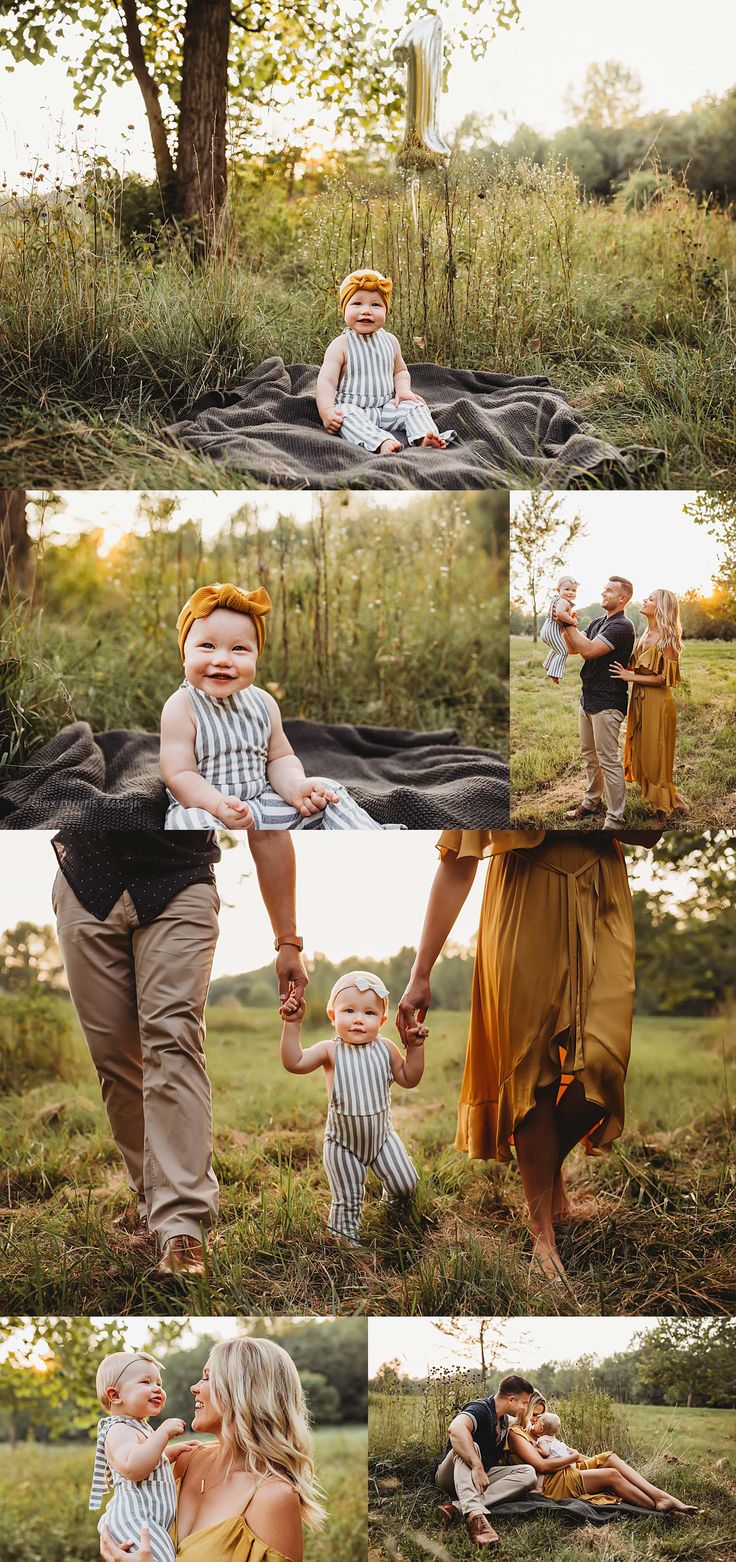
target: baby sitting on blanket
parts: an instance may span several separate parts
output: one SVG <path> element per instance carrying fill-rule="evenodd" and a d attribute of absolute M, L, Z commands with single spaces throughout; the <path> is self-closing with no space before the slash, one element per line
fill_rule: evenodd
<path fill-rule="evenodd" d="M 316 828 L 328 830 L 374 830 L 383 828 L 355 803 L 343 786 L 322 777 L 307 777 L 284 732 L 279 708 L 272 695 L 254 685 L 258 661 L 266 640 L 265 619 L 271 608 L 270 596 L 262 586 L 248 593 L 229 582 L 200 587 L 183 606 L 177 621 L 178 642 L 185 673 L 183 684 L 167 701 L 162 711 L 160 765 L 169 800 L 164 828 L 170 830 L 217 828 L 287 830 Z"/>
<path fill-rule="evenodd" d="M 353 444 L 385 456 L 403 449 L 395 434 L 402 430 L 409 444 L 443 449 L 456 438 L 452 429 L 441 435 L 423 398 L 412 391 L 410 375 L 396 337 L 384 329 L 393 286 L 391 279 L 369 268 L 351 272 L 340 285 L 339 296 L 346 329 L 328 345 L 318 377 L 316 395 L 318 409 L 324 428 Z"/>

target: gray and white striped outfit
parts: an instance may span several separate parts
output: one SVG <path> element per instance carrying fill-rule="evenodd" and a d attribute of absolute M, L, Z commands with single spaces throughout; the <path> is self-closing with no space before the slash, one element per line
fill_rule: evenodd
<path fill-rule="evenodd" d="M 174 1521 L 176 1512 L 176 1485 L 170 1461 L 164 1455 L 149 1476 L 139 1481 L 130 1480 L 109 1465 L 105 1452 L 106 1439 L 111 1428 L 117 1424 L 129 1425 L 147 1438 L 153 1435 L 151 1427 L 144 1421 L 118 1415 L 103 1418 L 99 1421 L 89 1505 L 90 1510 L 100 1509 L 105 1493 L 112 1489 L 114 1494 L 98 1523 L 98 1532 L 105 1527 L 118 1546 L 131 1542 L 139 1546 L 141 1525 L 146 1522 L 151 1532 L 151 1550 L 155 1562 L 175 1562 L 175 1548 L 168 1532 Z"/>
<path fill-rule="evenodd" d="M 550 602 L 546 617 L 540 629 L 540 638 L 550 649 L 543 665 L 549 677 L 561 679 L 565 672 L 568 657 L 568 653 L 560 623 L 553 616 L 553 609 L 560 593 L 555 593 Z"/>
<path fill-rule="evenodd" d="M 347 327 L 344 332 L 346 342 L 347 360 L 335 399 L 335 405 L 345 412 L 339 435 L 349 442 L 375 452 L 389 435 L 403 432 L 409 445 L 417 442 L 430 432 L 439 433 L 438 428 L 427 406 L 422 402 L 403 402 L 396 406 L 394 376 L 395 349 L 393 337 L 383 327 L 369 335 L 362 335 Z M 449 444 L 455 438 L 453 430 L 441 435 Z"/>
<path fill-rule="evenodd" d="M 329 1231 L 353 1243 L 357 1243 L 368 1166 L 374 1171 L 383 1185 L 383 1197 L 407 1198 L 412 1194 L 417 1184 L 417 1173 L 391 1122 L 390 1090 L 393 1080 L 390 1051 L 386 1042 L 380 1037 L 361 1045 L 347 1044 L 336 1038 L 333 1093 L 330 1101 L 325 1131 L 323 1158 L 332 1196 L 328 1220 Z"/>
<path fill-rule="evenodd" d="M 262 691 L 254 685 L 218 699 L 194 687 L 185 678 L 183 686 L 187 691 L 196 723 L 195 755 L 200 774 L 225 796 L 235 796 L 247 802 L 254 816 L 256 829 L 280 830 L 322 829 L 327 830 L 378 830 L 383 828 L 355 803 L 344 787 L 331 781 L 326 784 L 339 794 L 339 801 L 312 816 L 304 817 L 268 784 L 267 764 L 271 725 L 266 701 Z M 178 803 L 171 792 L 167 792 L 169 804 L 164 824 L 165 830 L 196 830 L 222 828 L 221 821 L 204 808 L 186 807 Z"/>

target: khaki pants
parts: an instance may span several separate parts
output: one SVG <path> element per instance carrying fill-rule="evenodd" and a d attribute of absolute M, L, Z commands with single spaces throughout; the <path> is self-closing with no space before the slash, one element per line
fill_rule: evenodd
<path fill-rule="evenodd" d="M 449 1450 L 437 1469 L 435 1480 L 440 1489 L 457 1501 L 464 1516 L 469 1517 L 475 1514 L 487 1515 L 489 1508 L 508 1500 L 521 1500 L 531 1491 L 536 1482 L 536 1472 L 531 1465 L 502 1466 L 492 1467 L 487 1473 L 489 1484 L 482 1496 L 477 1492 L 470 1468 L 453 1450 Z M 476 1452 L 480 1452 L 476 1443 Z"/>
<path fill-rule="evenodd" d="M 586 765 L 587 784 L 582 806 L 592 812 L 605 793 L 607 809 L 605 824 L 610 827 L 620 826 L 624 821 L 626 802 L 626 787 L 623 765 L 619 750 L 619 736 L 625 713 L 615 709 L 589 714 L 579 707 L 579 733 L 581 753 Z"/>
<path fill-rule="evenodd" d="M 126 890 L 103 923 L 83 907 L 61 872 L 57 874 L 52 895 L 60 946 L 72 999 L 97 1070 L 112 1133 L 127 1166 L 131 1188 L 137 1193 L 139 1209 L 161 1244 L 175 1235 L 200 1236 L 216 1217 L 219 1187 L 211 1168 L 212 1134 L 211 1094 L 204 1056 L 204 1011 L 218 931 L 219 900 L 214 884 L 196 883 L 178 893 L 155 920 L 140 927 L 135 906 Z"/>

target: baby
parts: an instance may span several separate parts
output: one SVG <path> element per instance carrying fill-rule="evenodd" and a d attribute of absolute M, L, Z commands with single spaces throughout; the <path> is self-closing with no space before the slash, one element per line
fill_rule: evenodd
<path fill-rule="evenodd" d="M 388 991 L 379 977 L 368 971 L 352 970 L 337 978 L 326 1007 L 336 1035 L 303 1050 L 300 1035 L 306 1005 L 291 992 L 279 1010 L 284 1021 L 280 1051 L 282 1065 L 291 1073 L 306 1074 L 323 1067 L 329 1102 L 324 1141 L 324 1163 L 332 1195 L 328 1221 L 329 1232 L 357 1247 L 367 1168 L 371 1166 L 383 1185 L 383 1197 L 409 1198 L 417 1186 L 417 1173 L 402 1143 L 391 1126 L 390 1091 L 394 1082 L 410 1090 L 420 1082 L 424 1069 L 424 1042 L 429 1030 L 418 1024 L 412 1033 L 404 1057 L 396 1044 L 379 1035 L 388 1013 Z"/>
<path fill-rule="evenodd" d="M 562 575 L 558 581 L 556 591 L 549 604 L 547 615 L 540 629 L 540 639 L 551 648 L 543 664 L 549 678 L 558 686 L 565 671 L 568 654 L 561 628 L 562 624 L 577 627 L 577 613 L 574 607 L 578 583 L 571 575 Z"/>
<path fill-rule="evenodd" d="M 122 1351 L 105 1356 L 98 1367 L 96 1383 L 98 1399 L 107 1414 L 99 1421 L 89 1508 L 99 1510 L 105 1493 L 112 1488 L 114 1493 L 99 1521 L 98 1530 L 105 1528 L 120 1547 L 131 1543 L 137 1550 L 142 1523 L 149 1525 L 153 1562 L 175 1562 L 175 1548 L 169 1534 L 176 1513 L 176 1486 L 172 1464 L 191 1444 L 181 1445 L 175 1450 L 167 1448 L 171 1438 L 183 1434 L 186 1423 L 176 1418 L 166 1419 L 154 1433 L 148 1424 L 148 1418 L 158 1416 L 167 1402 L 158 1365 L 148 1354 Z"/>
<path fill-rule="evenodd" d="M 339 298 L 345 321 L 345 331 L 328 345 L 318 377 L 316 395 L 318 410 L 324 427 L 351 443 L 386 456 L 402 450 L 401 442 L 393 436 L 401 429 L 408 443 L 443 449 L 456 438 L 452 429 L 441 435 L 422 397 L 412 392 L 410 375 L 396 337 L 384 329 L 393 287 L 391 279 L 369 268 L 351 272 L 340 285 Z"/>
<path fill-rule="evenodd" d="M 545 1412 L 528 1428 L 542 1457 L 565 1458 L 577 1452 L 569 1447 L 557 1437 L 561 1427 L 560 1417 L 550 1412 Z M 544 1489 L 545 1472 L 539 1472 L 533 1491 L 542 1493 Z"/>
<path fill-rule="evenodd" d="M 230 583 L 217 583 L 199 588 L 185 604 L 177 620 L 178 641 L 185 674 L 183 685 L 168 699 L 162 711 L 160 765 L 170 798 L 164 826 L 169 831 L 213 828 L 287 830 L 316 828 L 328 830 L 375 830 L 383 828 L 353 801 L 343 786 L 320 777 L 307 777 L 284 733 L 279 708 L 273 696 L 254 684 L 259 656 L 266 642 L 265 619 L 272 605 L 263 587 L 249 593 Z"/>

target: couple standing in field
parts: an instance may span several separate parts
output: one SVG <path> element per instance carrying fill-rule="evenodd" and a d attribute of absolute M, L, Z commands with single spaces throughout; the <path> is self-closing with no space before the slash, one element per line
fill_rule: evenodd
<path fill-rule="evenodd" d="M 456 1147 L 479 1159 L 518 1162 L 531 1227 L 533 1268 L 540 1280 L 569 1286 L 557 1247 L 557 1232 L 575 1217 L 564 1183 L 564 1162 L 579 1142 L 592 1154 L 608 1149 L 623 1129 L 625 1081 L 630 1049 L 635 967 L 633 920 L 625 860 L 615 832 L 580 835 L 449 830 L 439 838 L 440 863 L 432 885 L 413 969 L 398 1008 L 397 1030 L 406 1047 L 432 1004 L 431 973 L 470 889 L 480 861 L 488 863 L 475 958 L 467 1049 L 458 1112 Z M 158 1275 L 197 1275 L 205 1270 L 205 1238 L 217 1215 L 218 1187 L 212 1168 L 211 1096 L 204 1055 L 204 1010 L 218 930 L 219 902 L 213 869 L 221 854 L 214 833 L 79 835 L 60 833 L 53 842 L 60 868 L 53 892 L 59 939 L 71 994 L 100 1079 L 105 1108 L 137 1202 L 137 1222 L 123 1219 L 120 1239 L 143 1249 L 154 1239 L 159 1249 Z M 257 831 L 248 834 L 263 901 L 275 935 L 279 998 L 300 1002 L 308 981 L 295 922 L 295 850 L 289 833 Z M 630 843 L 652 845 L 652 832 L 627 833 Z"/>
<path fill-rule="evenodd" d="M 592 818 L 605 807 L 604 829 L 620 830 L 625 819 L 627 783 L 637 782 L 644 802 L 659 821 L 686 809 L 673 781 L 676 733 L 676 711 L 672 691 L 680 681 L 679 661 L 682 641 L 678 600 L 674 593 L 663 588 L 651 592 L 640 605 L 647 626 L 637 645 L 635 630 L 624 609 L 633 595 L 633 585 L 627 578 L 610 576 L 600 595 L 604 611 L 581 632 L 576 624 L 575 597 L 576 582 L 569 576 L 562 576 L 541 637 L 552 647 L 544 667 L 558 683 L 569 654 L 581 657 L 579 724 L 580 751 L 586 767 L 586 789 L 581 802 L 567 811 L 565 818 L 573 823 Z M 620 728 L 626 719 L 623 762 L 619 750 Z"/>

